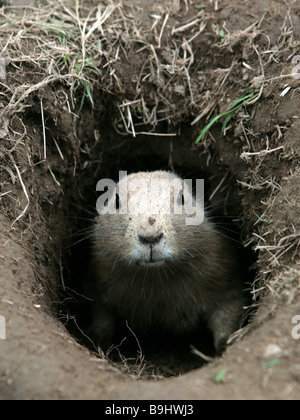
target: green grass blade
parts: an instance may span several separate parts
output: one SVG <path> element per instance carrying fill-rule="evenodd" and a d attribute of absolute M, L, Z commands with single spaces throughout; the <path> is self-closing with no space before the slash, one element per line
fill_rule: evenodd
<path fill-rule="evenodd" d="M 219 115 L 218 115 L 211 120 L 209 124 L 208 124 L 201 130 L 200 134 L 196 140 L 195 143 L 197 144 L 202 138 L 209 130 L 214 123 L 223 116 L 225 115 L 223 114 Z"/>
<path fill-rule="evenodd" d="M 233 113 L 233 111 L 229 113 L 225 119 L 222 126 L 222 131 L 223 133 L 228 123 L 232 117 Z"/>
<path fill-rule="evenodd" d="M 85 94 L 83 94 L 82 97 L 80 106 L 78 111 L 78 115 L 79 115 L 83 107 L 84 102 L 85 98 Z"/>
<path fill-rule="evenodd" d="M 222 114 L 220 114 L 215 117 L 201 130 L 199 135 L 195 142 L 195 144 L 197 144 L 209 130 L 214 123 L 218 120 L 223 117 L 226 117 L 224 122 L 223 123 L 222 127 L 222 131 L 224 131 L 228 123 L 232 117 L 234 112 L 241 108 L 244 104 L 245 105 L 251 100 L 257 97 L 259 95 L 252 92 L 252 93 L 248 94 L 241 98 L 240 98 L 234 102 L 226 112 Z"/>
<path fill-rule="evenodd" d="M 226 369 L 221 369 L 218 373 L 215 378 L 215 382 L 217 383 L 221 383 L 222 382 L 224 378 L 226 373 Z"/>
<path fill-rule="evenodd" d="M 242 102 L 246 102 L 249 100 L 247 99 L 252 99 L 255 95 L 252 93 L 251 93 L 247 95 L 242 98 L 239 99 L 234 102 L 231 106 L 229 110 L 231 110 L 237 106 L 237 105 L 241 104 L 240 106 L 242 106 Z"/>
<path fill-rule="evenodd" d="M 268 368 L 276 366 L 281 362 L 277 359 L 273 359 L 275 360 L 272 360 L 263 364 L 264 369 L 265 368 Z"/>
<path fill-rule="evenodd" d="M 85 89 L 86 92 L 88 97 L 89 97 L 91 103 L 94 104 L 94 103 L 89 87 L 88 83 L 85 81 L 83 81 L 83 82 Z"/>

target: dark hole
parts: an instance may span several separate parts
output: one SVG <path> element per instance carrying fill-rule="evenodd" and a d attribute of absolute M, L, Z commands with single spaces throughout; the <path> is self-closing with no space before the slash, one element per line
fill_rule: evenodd
<path fill-rule="evenodd" d="M 227 182 L 213 195 L 216 187 L 227 173 L 227 168 L 216 161 L 207 166 L 207 152 L 199 148 L 191 148 L 192 131 L 187 125 L 186 129 L 182 128 L 182 135 L 170 142 L 170 138 L 145 136 L 135 139 L 127 138 L 124 147 L 109 147 L 112 143 L 117 145 L 125 141 L 116 135 L 113 141 L 104 137 L 101 151 L 94 151 L 95 154 L 102 153 L 102 163 L 93 165 L 84 177 L 84 200 L 79 204 L 75 202 L 70 211 L 76 217 L 70 219 L 74 234 L 81 231 L 85 233 L 72 237 L 70 252 L 65 254 L 65 286 L 62 290 L 62 305 L 59 311 L 59 317 L 65 322 L 67 327 L 80 343 L 95 351 L 95 347 L 88 337 L 88 328 L 91 322 L 90 303 L 85 297 L 82 286 L 90 274 L 89 265 L 91 246 L 87 233 L 96 214 L 96 182 L 102 178 L 109 178 L 118 181 L 119 170 L 127 170 L 128 173 L 141 171 L 164 170 L 172 169 L 182 177 L 195 179 L 205 178 L 205 199 L 208 213 L 217 225 L 221 233 L 230 238 L 236 247 L 237 256 L 245 268 L 244 273 L 245 284 L 252 283 L 254 275 L 250 268 L 256 260 L 253 251 L 242 248 L 240 225 L 235 219 L 240 219 L 243 212 L 237 184 L 231 176 L 227 176 Z M 151 374 L 166 376 L 176 375 L 202 366 L 206 362 L 191 351 L 191 345 L 209 357 L 215 356 L 212 335 L 204 323 L 191 333 L 180 335 L 161 335 L 154 325 L 152 330 L 138 335 L 121 320 L 113 340 L 115 347 L 108 355 L 109 359 L 118 363 L 126 360 L 127 365 L 134 367 L 141 362 L 140 351 L 142 351 L 145 377 L 151 378 Z M 170 166 L 170 144 L 173 152 Z M 242 323 L 247 322 L 247 316 Z"/>

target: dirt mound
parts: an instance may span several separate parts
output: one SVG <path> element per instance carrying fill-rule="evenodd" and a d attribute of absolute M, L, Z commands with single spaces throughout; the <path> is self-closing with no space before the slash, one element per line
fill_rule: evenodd
<path fill-rule="evenodd" d="M 46 399 L 247 399 L 297 399 L 299 395 L 300 367 L 297 326 L 291 322 L 299 312 L 299 186 L 300 32 L 300 9 L 296 1 L 204 2 L 200 5 L 190 1 L 148 2 L 130 0 L 119 2 L 50 2 L 0 5 L 0 83 L 1 87 L 0 108 L 0 315 L 5 318 L 7 340 L 0 340 L 0 394 L 2 398 Z M 184 356 L 160 354 L 150 360 L 140 352 L 134 360 L 110 361 L 88 343 L 82 312 L 86 301 L 80 292 L 89 252 L 87 232 L 94 215 L 96 182 L 103 177 L 116 178 L 120 168 L 127 171 L 166 169 L 206 179 L 208 200 L 225 218 L 231 215 L 235 233 L 227 233 L 242 242 L 249 269 L 249 292 L 253 299 L 251 321 L 238 331 L 223 356 L 203 365 L 203 359 L 184 348 Z"/>

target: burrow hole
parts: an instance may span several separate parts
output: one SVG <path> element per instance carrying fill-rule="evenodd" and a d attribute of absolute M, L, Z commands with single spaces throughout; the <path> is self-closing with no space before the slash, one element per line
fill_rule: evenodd
<path fill-rule="evenodd" d="M 117 181 L 120 169 L 129 173 L 141 171 L 172 170 L 184 178 L 205 179 L 205 200 L 212 218 L 222 233 L 231 239 L 245 268 L 244 279 L 246 288 L 251 286 L 255 273 L 254 269 L 255 255 L 251 250 L 243 248 L 241 231 L 244 223 L 241 191 L 229 168 L 221 163 L 217 152 L 213 146 L 194 146 L 195 133 L 188 122 L 181 125 L 176 137 L 145 135 L 140 135 L 135 138 L 118 134 L 113 126 L 110 116 L 102 117 L 97 125 L 92 115 L 85 113 L 85 126 L 90 123 L 94 129 L 78 131 L 88 144 L 95 144 L 95 129 L 100 135 L 100 140 L 90 153 L 82 158 L 88 161 L 79 177 L 79 188 L 81 192 L 76 199 L 71 202 L 69 208 L 70 217 L 68 221 L 72 235 L 67 241 L 68 245 L 64 258 L 64 286 L 61 290 L 61 304 L 57 316 L 62 319 L 68 329 L 82 345 L 97 353 L 97 349 L 89 338 L 88 329 L 91 323 L 90 303 L 83 293 L 83 284 L 89 275 L 91 244 L 87 233 L 96 214 L 96 201 L 98 196 L 96 192 L 97 181 L 105 177 Z M 124 324 L 119 325 L 114 338 L 114 348 L 109 352 L 108 359 L 121 369 L 145 378 L 155 378 L 173 376 L 201 367 L 207 362 L 190 350 L 192 346 L 211 358 L 215 356 L 212 335 L 205 325 L 201 326 L 192 334 L 178 336 L 162 334 L 158 331 L 150 335 L 146 332 L 138 336 Z M 156 131 L 167 134 L 169 130 L 167 126 L 162 124 Z M 247 322 L 247 316 L 240 324 Z"/>

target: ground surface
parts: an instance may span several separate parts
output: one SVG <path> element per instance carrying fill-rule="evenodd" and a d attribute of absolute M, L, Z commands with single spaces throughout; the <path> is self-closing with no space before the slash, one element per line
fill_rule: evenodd
<path fill-rule="evenodd" d="M 7 399 L 262 399 L 298 399 L 300 388 L 300 341 L 292 337 L 292 318 L 300 312 L 299 223 L 300 86 L 296 66 L 300 48 L 300 10 L 296 1 L 211 1 L 201 3 L 181 2 L 124 2 L 82 43 L 83 22 L 89 29 L 97 20 L 97 1 L 85 2 L 85 7 L 78 11 L 66 1 L 63 9 L 55 3 L 17 2 L 0 9 L 0 36 L 2 56 L 7 58 L 6 79 L 1 82 L 0 113 L 0 206 L 0 314 L 6 318 L 7 340 L 0 340 L 0 398 Z M 95 179 L 115 175 L 120 166 L 132 169 L 176 168 L 186 172 L 199 170 L 207 177 L 214 200 L 229 200 L 229 211 L 237 217 L 243 243 L 257 252 L 257 272 L 255 284 L 250 287 L 254 296 L 260 297 L 253 319 L 223 355 L 208 365 L 173 378 L 159 380 L 160 375 L 147 380 L 141 375 L 142 365 L 135 370 L 110 364 L 77 342 L 64 327 L 70 317 L 61 301 L 80 301 L 80 296 L 71 291 L 73 278 L 69 235 L 78 229 L 78 218 L 83 216 L 81 209 L 92 208 Z M 218 123 L 196 147 L 194 142 L 204 125 L 250 91 L 258 95 L 234 115 L 224 136 Z M 89 67 L 91 63 L 101 70 L 101 74 Z M 149 133 L 134 137 L 136 131 Z M 215 379 L 222 370 L 221 381 Z"/>

